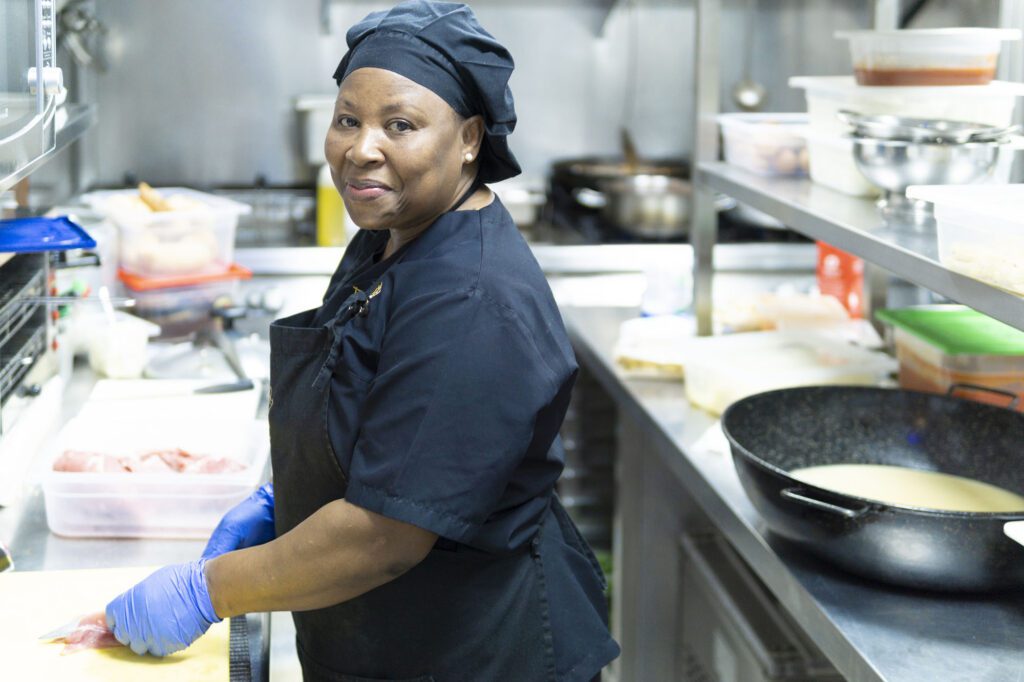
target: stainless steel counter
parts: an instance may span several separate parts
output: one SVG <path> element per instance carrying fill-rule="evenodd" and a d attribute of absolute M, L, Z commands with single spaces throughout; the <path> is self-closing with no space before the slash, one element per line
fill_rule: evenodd
<path fill-rule="evenodd" d="M 862 581 L 782 546 L 772 539 L 741 487 L 728 453 L 716 447 L 705 448 L 701 436 L 716 425 L 714 417 L 688 404 L 681 383 L 623 378 L 611 355 L 620 322 L 634 314 L 628 309 L 594 308 L 564 308 L 563 312 L 580 360 L 614 398 L 623 416 L 634 421 L 658 446 L 665 463 L 683 487 L 840 672 L 853 682 L 887 680 L 892 682 L 938 680 L 1001 682 L 1024 679 L 1024 594 L 972 596 L 917 593 Z M 678 500 L 650 500 L 656 506 L 679 504 Z"/>

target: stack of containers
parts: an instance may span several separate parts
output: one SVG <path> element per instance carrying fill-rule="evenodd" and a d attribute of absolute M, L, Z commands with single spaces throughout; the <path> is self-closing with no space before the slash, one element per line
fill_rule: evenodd
<path fill-rule="evenodd" d="M 900 386 L 906 389 L 947 394 L 954 386 L 958 396 L 1006 406 L 1014 395 L 1024 402 L 1024 333 L 967 307 L 956 305 L 943 305 L 879 311 L 876 317 L 892 326 L 898 361 Z M 1004 394 L 982 390 L 987 388 Z"/>
<path fill-rule="evenodd" d="M 152 210 L 136 190 L 99 191 L 83 196 L 87 203 L 114 223 L 119 229 L 119 277 L 127 295 L 136 301 L 133 313 L 160 325 L 163 338 L 185 337 L 204 324 L 215 301 L 235 294 L 239 280 L 252 277 L 249 271 L 233 262 L 235 234 L 239 216 L 250 213 L 251 207 L 228 199 L 183 188 L 163 188 L 157 190 L 166 210 Z"/>
<path fill-rule="evenodd" d="M 927 119 L 955 120 L 995 126 L 1009 126 L 1012 122 L 1017 99 L 1024 96 L 1024 84 L 992 81 L 1002 40 L 1020 40 L 1020 31 L 970 28 L 949 29 L 839 32 L 836 37 L 849 39 L 855 76 L 795 77 L 789 80 L 790 86 L 805 90 L 809 117 L 808 128 L 809 176 L 815 182 L 853 196 L 875 196 L 879 191 L 857 170 L 847 128 L 837 117 L 838 111 L 847 110 L 863 114 L 886 114 Z M 1011 155 L 1003 155 L 993 177 L 994 182 L 1008 182 L 1013 159 Z"/>

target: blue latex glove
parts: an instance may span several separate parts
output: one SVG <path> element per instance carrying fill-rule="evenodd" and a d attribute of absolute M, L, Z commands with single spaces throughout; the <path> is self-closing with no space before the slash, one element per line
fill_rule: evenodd
<path fill-rule="evenodd" d="M 226 513 L 213 532 L 202 554 L 202 558 L 211 559 L 231 551 L 263 544 L 275 539 L 273 483 L 266 483 L 247 498 Z"/>
<path fill-rule="evenodd" d="M 212 624 L 223 620 L 216 615 L 209 595 L 205 573 L 205 558 L 195 561 L 162 568 L 110 602 L 105 611 L 107 624 L 118 641 L 140 656 L 147 653 L 157 656 L 165 656 L 185 648 L 203 634 Z"/>

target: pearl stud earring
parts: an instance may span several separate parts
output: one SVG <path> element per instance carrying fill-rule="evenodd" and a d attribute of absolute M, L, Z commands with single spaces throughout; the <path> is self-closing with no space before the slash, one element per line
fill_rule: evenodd
<path fill-rule="evenodd" d="M 474 157 L 472 153 L 467 152 L 464 157 L 467 163 L 468 162 L 472 162 Z"/>

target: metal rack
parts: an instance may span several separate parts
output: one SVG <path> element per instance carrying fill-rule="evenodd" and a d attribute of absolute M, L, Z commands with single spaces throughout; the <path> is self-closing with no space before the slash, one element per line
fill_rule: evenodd
<path fill-rule="evenodd" d="M 761 177 L 718 161 L 719 147 L 716 120 L 719 98 L 719 29 L 721 0 L 697 0 L 695 77 L 696 82 L 695 151 L 696 170 L 692 228 L 694 301 L 700 335 L 711 334 L 713 251 L 718 234 L 713 206 L 713 192 L 720 191 L 777 219 L 806 236 L 833 244 L 895 275 L 985 313 L 1019 329 L 1024 329 L 1024 299 L 946 268 L 938 260 L 935 230 L 913 233 L 890 229 L 881 222 L 873 200 L 848 196 L 802 179 L 770 178 Z M 1000 9 L 1000 23 L 1011 23 L 1024 16 L 1024 0 L 1003 0 Z M 891 0 L 876 1 L 876 24 L 891 22 Z"/>
<path fill-rule="evenodd" d="M 55 144 L 53 148 L 21 166 L 14 172 L 4 176 L 0 176 L 0 191 L 8 189 L 43 165 L 81 137 L 96 122 L 96 106 L 91 104 L 69 104 L 62 109 L 67 115 L 59 117 Z"/>

